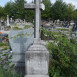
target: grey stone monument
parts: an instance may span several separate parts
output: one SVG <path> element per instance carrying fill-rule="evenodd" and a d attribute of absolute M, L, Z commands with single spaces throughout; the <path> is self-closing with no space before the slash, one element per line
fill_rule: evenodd
<path fill-rule="evenodd" d="M 21 30 L 11 30 L 9 34 L 9 41 L 12 51 L 12 60 L 11 58 L 12 64 L 15 64 L 15 71 L 19 72 L 18 73 L 18 74 L 21 73 L 22 73 L 24 77 L 25 73 L 25 52 L 26 52 L 28 47 L 32 44 L 33 44 L 34 37 L 33 32 L 34 34 L 34 29 L 32 28 L 27 28 L 29 29 Z M 21 35 L 24 34 L 24 36 Z M 17 35 L 18 35 L 18 36 L 17 37 Z"/>
<path fill-rule="evenodd" d="M 11 25 L 9 23 L 9 16 L 7 14 L 7 26 Z"/>
<path fill-rule="evenodd" d="M 10 22 L 13 22 L 12 16 L 10 19 Z"/>
<path fill-rule="evenodd" d="M 41 43 L 40 34 L 39 29 L 40 31 L 40 25 L 41 15 L 40 17 L 41 10 L 40 12 L 42 5 L 41 3 L 40 5 L 41 1 L 42 0 L 34 0 L 34 4 L 24 4 L 24 8 L 27 9 L 34 9 L 35 11 L 35 19 L 34 24 L 35 22 L 35 26 L 34 29 L 35 27 L 34 32 L 34 41 L 33 45 L 30 46 L 26 52 L 25 56 L 26 54 L 25 63 L 25 67 L 26 73 L 25 77 L 50 77 L 48 76 L 48 72 L 49 58 L 49 53 L 46 47 Z"/>

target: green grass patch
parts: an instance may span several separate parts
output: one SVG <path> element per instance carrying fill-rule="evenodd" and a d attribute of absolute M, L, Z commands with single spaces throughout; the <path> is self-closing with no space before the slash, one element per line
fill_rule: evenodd
<path fill-rule="evenodd" d="M 31 25 L 27 25 L 23 28 L 26 29 L 31 28 L 33 26 Z"/>

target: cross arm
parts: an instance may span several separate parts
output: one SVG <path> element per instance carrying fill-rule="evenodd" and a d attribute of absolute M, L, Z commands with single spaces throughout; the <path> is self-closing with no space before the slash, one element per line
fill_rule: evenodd
<path fill-rule="evenodd" d="M 33 9 L 37 6 L 34 4 L 24 4 L 24 8 L 27 9 Z"/>
<path fill-rule="evenodd" d="M 36 8 L 36 4 L 24 4 L 24 8 L 27 9 L 35 9 Z M 45 5 L 43 3 L 41 4 L 40 5 L 40 9 L 44 9 L 43 10 L 45 9 Z"/>

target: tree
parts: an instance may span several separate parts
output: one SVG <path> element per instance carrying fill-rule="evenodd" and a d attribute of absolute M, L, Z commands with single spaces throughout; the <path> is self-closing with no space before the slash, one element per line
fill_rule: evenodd
<path fill-rule="evenodd" d="M 1 17 L 3 13 L 3 9 L 0 5 L 0 17 Z"/>
<path fill-rule="evenodd" d="M 0 6 L 0 18 L 4 17 L 4 8 Z"/>
<path fill-rule="evenodd" d="M 32 20 L 34 17 L 33 13 L 35 13 L 31 10 L 25 10 L 24 7 L 24 3 L 28 3 L 26 1 L 22 0 L 16 0 L 14 6 L 14 15 L 15 19 L 18 18 L 23 20 L 26 19 L 28 21 L 32 21 Z"/>
<path fill-rule="evenodd" d="M 45 6 L 45 10 L 43 11 L 42 12 L 42 19 L 46 19 L 45 20 L 50 18 L 50 14 L 51 2 L 50 0 L 42 0 L 42 2 L 43 2 Z"/>
<path fill-rule="evenodd" d="M 70 16 L 72 20 L 76 20 L 77 22 L 77 11 L 75 10 L 74 10 L 71 15 L 72 16 Z"/>
<path fill-rule="evenodd" d="M 61 19 L 59 20 L 64 20 L 64 18 L 67 18 L 67 12 L 66 14 L 67 10 L 67 6 L 65 2 L 62 1 L 64 0 L 56 0 L 56 2 L 52 5 L 51 12 L 51 18 L 54 20 Z"/>
<path fill-rule="evenodd" d="M 68 17 L 67 15 L 68 19 L 69 20 L 70 20 L 74 19 L 76 14 L 75 7 L 76 6 L 73 6 L 70 2 L 68 5 L 67 11 Z"/>
<path fill-rule="evenodd" d="M 19 18 L 24 19 L 25 15 L 24 13 L 25 13 L 24 7 L 24 3 L 26 3 L 26 1 L 22 0 L 15 0 L 14 9 L 14 16 L 15 18 Z"/>
<path fill-rule="evenodd" d="M 14 3 L 12 2 L 7 2 L 7 3 L 4 8 L 4 12 L 5 16 L 9 15 L 9 17 L 13 16 L 14 12 Z"/>

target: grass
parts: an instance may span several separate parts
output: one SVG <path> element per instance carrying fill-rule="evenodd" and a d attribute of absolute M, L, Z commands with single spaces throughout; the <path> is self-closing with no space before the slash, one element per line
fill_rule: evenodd
<path fill-rule="evenodd" d="M 70 29 L 63 29 L 59 28 L 56 30 L 65 31 L 70 31 Z"/>
<path fill-rule="evenodd" d="M 23 28 L 26 29 L 31 28 L 33 26 L 31 25 L 27 25 Z"/>
<path fill-rule="evenodd" d="M 12 27 L 13 30 L 20 30 L 27 29 L 32 27 L 32 25 L 27 25 L 23 28 L 20 28 L 17 26 Z"/>
<path fill-rule="evenodd" d="M 0 48 L 4 48 L 1 50 L 5 50 L 9 49 L 9 43 L 0 43 Z"/>
<path fill-rule="evenodd" d="M 0 77 L 23 77 L 15 72 L 9 71 L 8 71 L 0 67 Z"/>
<path fill-rule="evenodd" d="M 9 44 L 7 43 L 0 43 L 0 47 L 3 46 L 9 46 Z"/>

